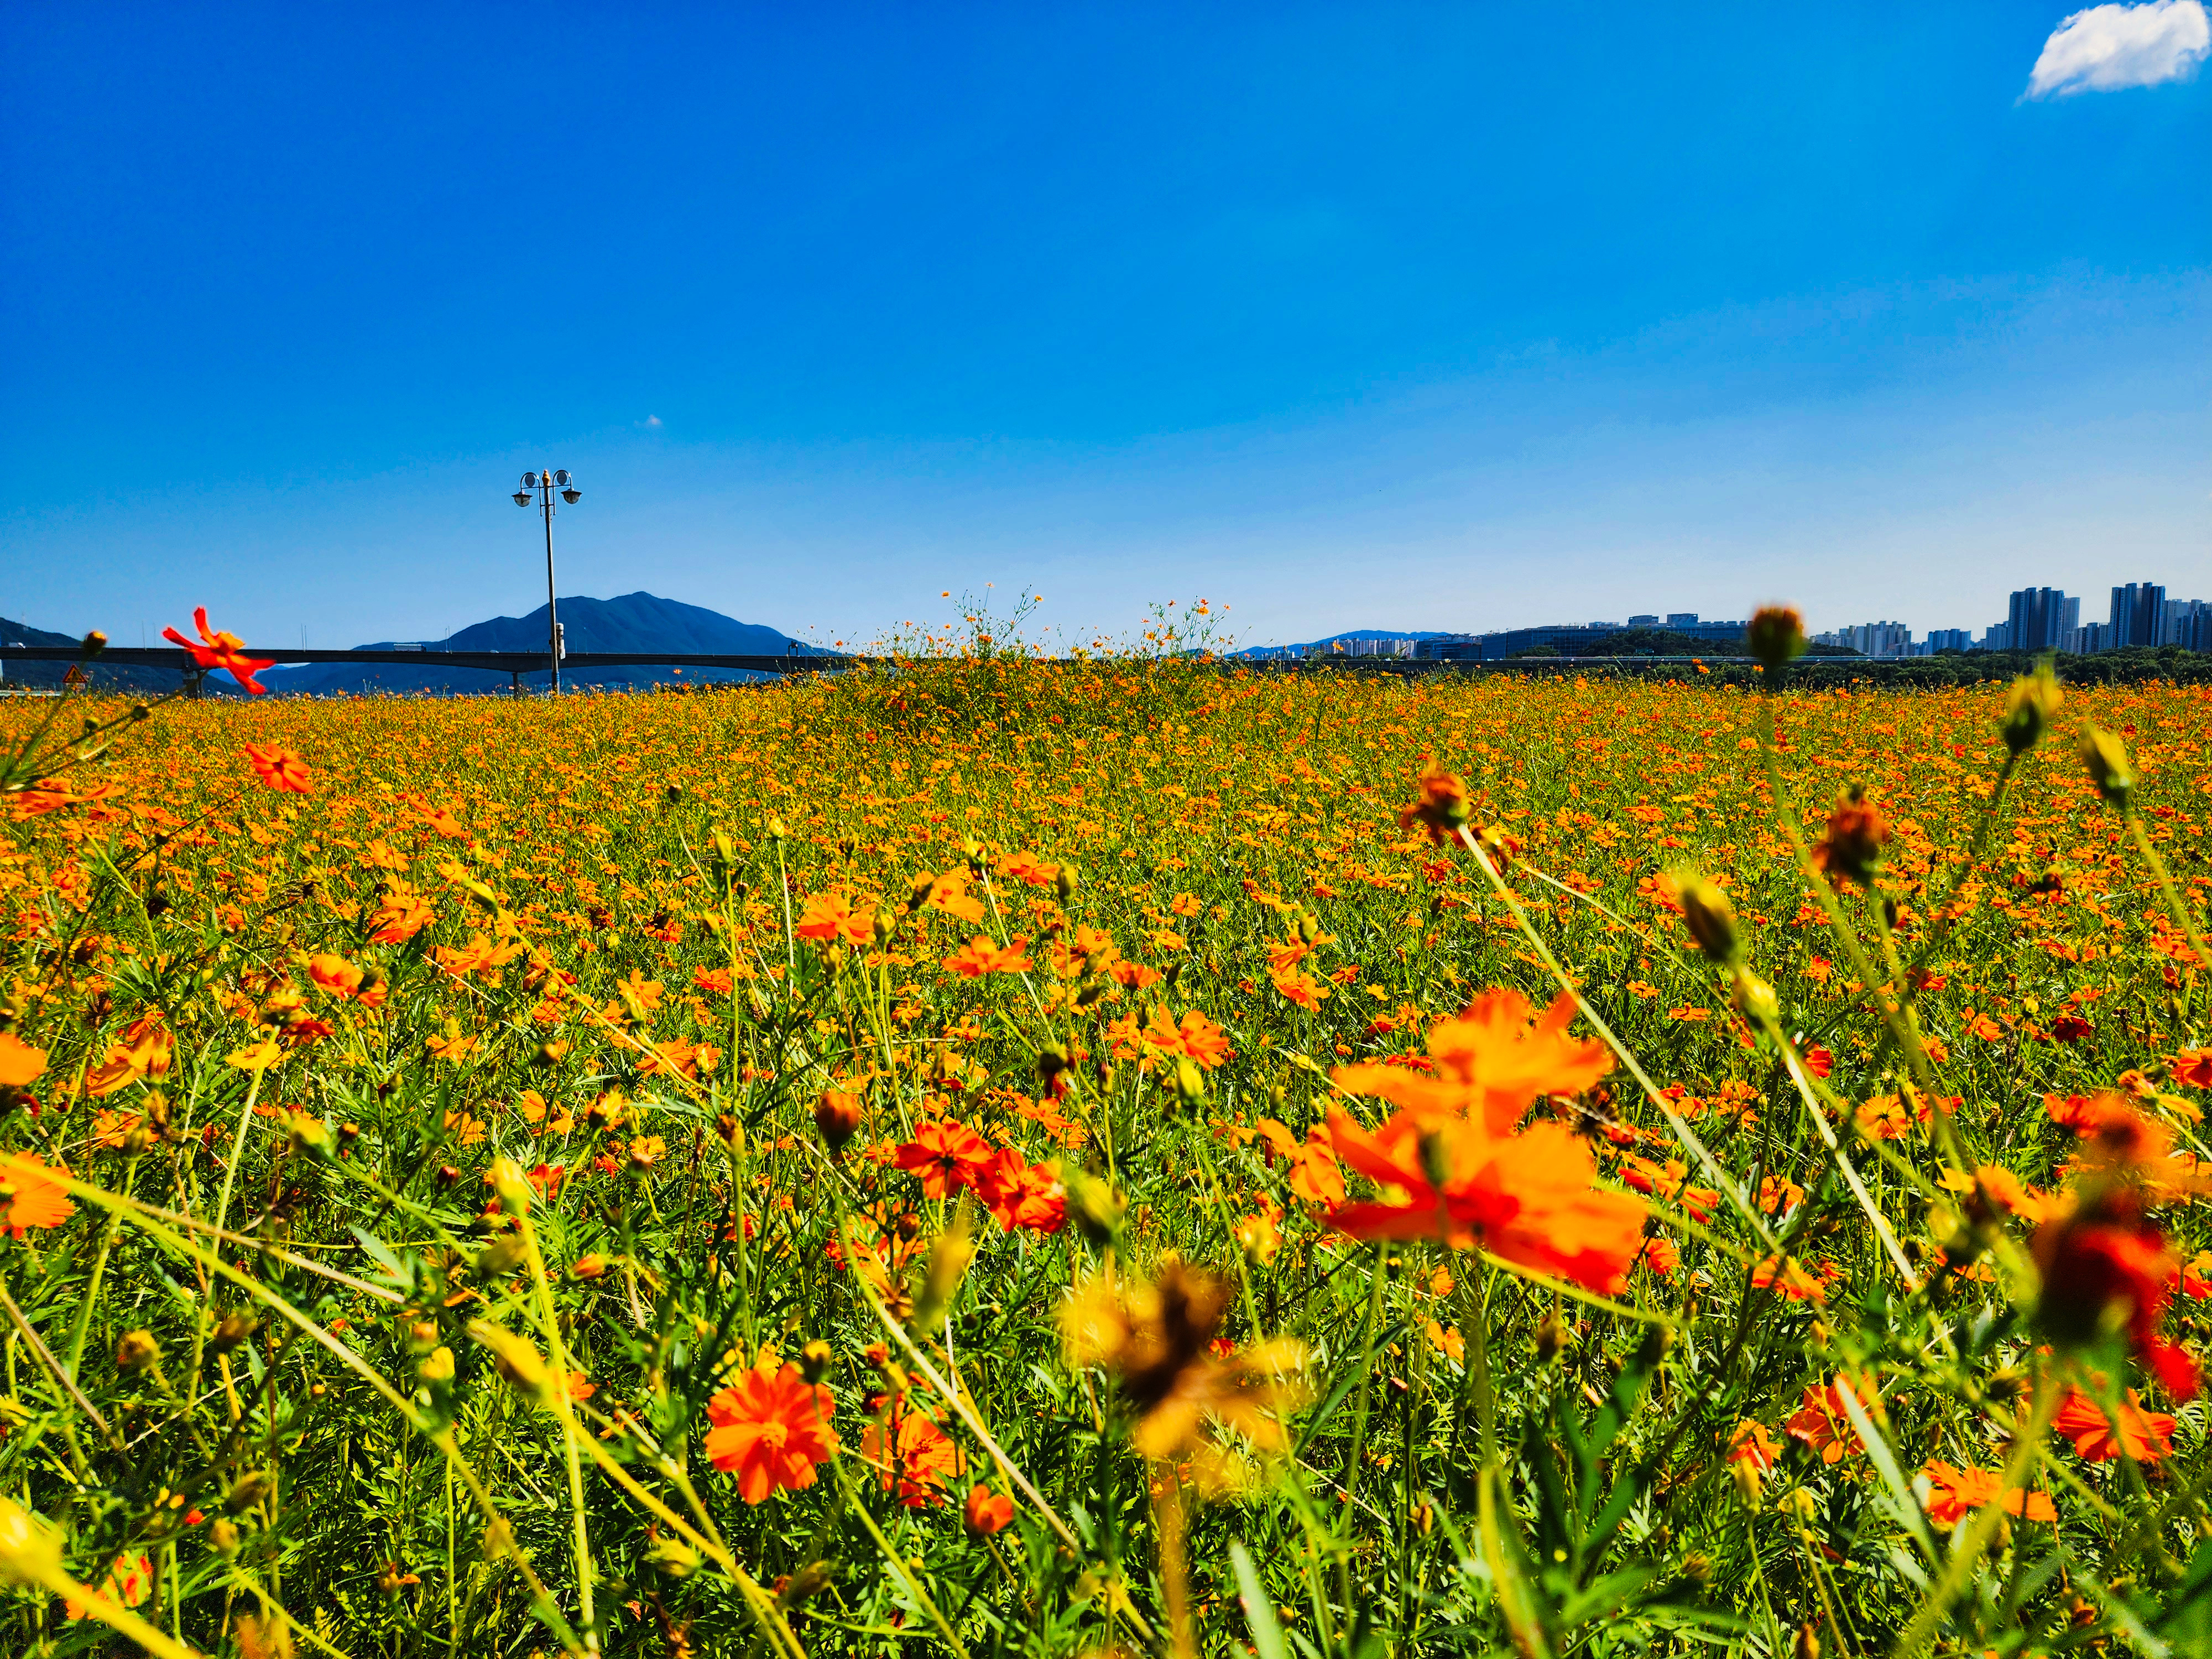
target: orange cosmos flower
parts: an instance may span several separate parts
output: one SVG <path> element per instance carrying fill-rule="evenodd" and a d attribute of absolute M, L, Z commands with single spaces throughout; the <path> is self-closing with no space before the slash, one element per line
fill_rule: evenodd
<path fill-rule="evenodd" d="M 1532 1024 L 1530 1004 L 1516 992 L 1498 988 L 1477 997 L 1458 1018 L 1441 1020 L 1429 1033 L 1428 1051 L 1436 1066 L 1426 1075 L 1402 1066 L 1364 1065 L 1336 1067 L 1334 1081 L 1347 1093 L 1377 1097 L 1423 1115 L 1473 1113 L 1490 1135 L 1506 1134 L 1539 1097 L 1580 1093 L 1610 1071 L 1613 1060 L 1600 1042 L 1571 1039 L 1565 1034 L 1575 1012 L 1571 998 L 1564 993 Z"/>
<path fill-rule="evenodd" d="M 168 1033 L 161 1027 L 161 1015 L 155 1011 L 142 1016 L 123 1032 L 120 1043 L 111 1044 L 100 1064 L 87 1072 L 83 1084 L 88 1096 L 102 1099 L 143 1079 L 167 1074 L 173 1062 L 173 1042 Z"/>
<path fill-rule="evenodd" d="M 115 1558 L 98 1587 L 98 1594 L 108 1602 L 132 1608 L 145 1603 L 156 1581 L 149 1555 L 125 1553 Z M 74 1622 L 97 1612 L 96 1605 L 69 1598 L 64 1602 L 64 1619 Z"/>
<path fill-rule="evenodd" d="M 841 1442 L 828 1425 L 834 1410 L 834 1397 L 827 1386 L 807 1383 L 797 1364 L 777 1365 L 774 1351 L 763 1349 L 758 1364 L 738 1376 L 707 1402 L 712 1426 L 704 1440 L 707 1455 L 716 1468 L 738 1474 L 740 1498 L 749 1505 L 757 1505 L 774 1491 L 803 1489 L 816 1483 L 816 1467 L 837 1454 Z"/>
<path fill-rule="evenodd" d="M 194 611 L 194 622 L 202 642 L 195 644 L 172 627 L 164 629 L 162 637 L 184 648 L 202 669 L 222 668 L 229 672 L 240 686 L 252 695 L 262 695 L 266 689 L 253 678 L 260 670 L 271 666 L 276 659 L 254 659 L 246 653 L 242 641 L 230 633 L 210 631 L 206 607 L 201 606 Z"/>
<path fill-rule="evenodd" d="M 872 937 L 872 919 L 854 913 L 843 894 L 834 891 L 809 896 L 793 931 L 798 937 L 825 943 L 845 942 L 857 947 L 868 944 Z"/>
<path fill-rule="evenodd" d="M 316 985 L 330 994 L 343 1000 L 352 997 L 358 992 L 363 979 L 363 970 L 343 957 L 331 954 L 316 954 L 310 957 L 307 963 L 309 976 Z"/>
<path fill-rule="evenodd" d="M 1820 1455 L 1824 1464 L 1839 1463 L 1845 1455 L 1861 1453 L 1864 1448 L 1842 1401 L 1847 1394 L 1863 1407 L 1870 1419 L 1879 1412 L 1879 1400 L 1863 1382 L 1856 1387 L 1840 1372 L 1826 1386 L 1806 1386 L 1800 1408 L 1783 1423 L 1784 1431 Z"/>
<path fill-rule="evenodd" d="M 1416 823 L 1423 826 L 1433 844 L 1449 844 L 1456 841 L 1458 830 L 1472 819 L 1472 809 L 1465 783 L 1459 776 L 1443 772 L 1431 763 L 1420 778 L 1420 793 L 1415 801 L 1398 812 L 1398 820 L 1401 830 L 1411 830 Z"/>
<path fill-rule="evenodd" d="M 1938 1526 L 1948 1528 L 1999 1498 L 2002 1480 L 1998 1473 L 1975 1468 L 1958 1468 L 1941 1461 L 1929 1461 L 1923 1468 L 1931 1489 L 1925 1506 L 1929 1520 Z M 2055 1522 L 2057 1515 L 2050 1495 L 2016 1488 L 2002 1492 L 2003 1507 L 2011 1516 L 2037 1522 Z"/>
<path fill-rule="evenodd" d="M 944 967 L 962 977 L 973 978 L 993 973 L 1020 973 L 1028 971 L 1032 964 L 1024 951 L 1028 940 L 1018 937 L 1002 950 L 987 937 L 978 936 L 952 956 L 945 959 Z"/>
<path fill-rule="evenodd" d="M 2172 1415 L 2143 1410 L 2134 1390 L 2130 1390 L 2119 1413 L 2117 1429 L 2100 1405 L 2078 1389 L 2070 1389 L 2052 1421 L 2056 1433 L 2073 1441 L 2077 1455 L 2090 1462 L 2109 1462 L 2124 1454 L 2138 1462 L 2156 1462 L 2170 1455 L 2177 1421 Z"/>
<path fill-rule="evenodd" d="M 1000 1226 L 1009 1231 L 1026 1228 L 1047 1235 L 1059 1232 L 1066 1218 L 1066 1188 L 1054 1170 L 1048 1166 L 1031 1166 L 1012 1147 L 1004 1147 L 974 1176 L 974 1187 Z"/>
<path fill-rule="evenodd" d="M 937 1421 L 909 1407 L 900 1399 L 889 1407 L 889 1430 L 883 1420 L 871 1425 L 864 1434 L 860 1451 L 863 1460 L 879 1471 L 883 1490 L 896 1494 L 896 1501 L 907 1508 L 927 1507 L 938 1500 L 945 1480 L 962 1472 L 965 1459 Z"/>
<path fill-rule="evenodd" d="M 1307 1203 L 1332 1207 L 1344 1202 L 1347 1193 L 1334 1152 L 1331 1129 L 1320 1124 L 1311 1127 L 1304 1143 L 1286 1126 L 1272 1118 L 1262 1117 L 1253 1126 L 1271 1156 L 1282 1156 L 1291 1166 L 1291 1185 L 1293 1194 Z"/>
<path fill-rule="evenodd" d="M 942 1199 L 964 1188 L 976 1186 L 994 1160 L 991 1148 L 975 1131 L 957 1120 L 933 1120 L 917 1125 L 914 1139 L 897 1147 L 892 1162 L 921 1178 L 924 1197 Z"/>
<path fill-rule="evenodd" d="M 373 927 L 370 938 L 378 943 L 402 944 L 434 920 L 431 906 L 419 894 L 397 887 L 383 898 L 370 918 Z"/>
<path fill-rule="evenodd" d="M 1336 1157 L 1342 1164 L 1405 1195 L 1404 1200 L 1351 1204 L 1331 1212 L 1331 1223 L 1355 1238 L 1436 1237 L 1455 1249 L 1482 1248 L 1505 1260 L 1607 1293 L 1620 1290 L 1642 1243 L 1645 1207 L 1638 1199 L 1595 1188 L 1595 1169 L 1587 1146 L 1563 1125 L 1542 1121 L 1517 1135 L 1494 1137 L 1471 1118 L 1443 1118 L 1407 1108 L 1371 1134 L 1340 1109 L 1329 1116 Z"/>
<path fill-rule="evenodd" d="M 305 794 L 312 793 L 309 773 L 301 757 L 293 750 L 272 745 L 265 750 L 249 742 L 244 745 L 245 753 L 263 782 L 276 791 Z"/>
<path fill-rule="evenodd" d="M 66 1177 L 70 1174 L 65 1164 L 58 1164 L 51 1170 L 35 1156 L 18 1153 L 0 1158 L 0 1226 L 14 1239 L 21 1240 L 28 1230 L 55 1228 L 74 1214 L 74 1206 L 55 1176 Z"/>
<path fill-rule="evenodd" d="M 47 1060 L 46 1052 L 25 1042 L 10 1032 L 0 1031 L 0 1087 L 26 1087 L 46 1071 Z"/>
<path fill-rule="evenodd" d="M 1827 1285 L 1798 1261 L 1770 1256 L 1757 1263 L 1750 1279 L 1754 1290 L 1771 1289 L 1787 1299 L 1826 1304 Z"/>
<path fill-rule="evenodd" d="M 988 1486 L 977 1485 L 971 1489 L 963 1507 L 963 1524 L 969 1533 L 977 1536 L 988 1536 L 997 1534 L 1011 1522 L 1014 1508 L 1011 1497 L 1002 1493 L 993 1493 Z"/>
<path fill-rule="evenodd" d="M 1293 1005 L 1310 1010 L 1317 1010 L 1321 1002 L 1331 994 L 1330 988 L 1309 975 L 1294 969 L 1273 976 L 1271 981 L 1277 991 Z"/>

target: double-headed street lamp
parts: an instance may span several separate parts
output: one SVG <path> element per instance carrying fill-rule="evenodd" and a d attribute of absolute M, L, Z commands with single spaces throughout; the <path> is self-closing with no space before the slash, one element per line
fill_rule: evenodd
<path fill-rule="evenodd" d="M 552 521 L 556 510 L 555 495 L 572 506 L 580 499 L 580 491 L 571 484 L 571 473 L 565 470 L 526 472 L 513 498 L 519 507 L 529 507 L 534 495 L 538 497 L 544 526 L 549 598 L 549 653 L 551 694 L 560 693 L 560 664 L 564 653 L 555 592 Z"/>

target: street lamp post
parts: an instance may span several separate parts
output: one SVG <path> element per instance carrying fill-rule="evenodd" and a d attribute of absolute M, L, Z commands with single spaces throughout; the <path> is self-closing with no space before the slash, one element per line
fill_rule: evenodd
<path fill-rule="evenodd" d="M 551 695 L 560 694 L 560 664 L 564 652 L 555 591 L 552 520 L 556 510 L 555 496 L 572 506 L 580 499 L 580 490 L 572 486 L 570 472 L 564 470 L 526 472 L 522 477 L 521 487 L 512 497 L 519 507 L 529 507 L 534 495 L 538 498 L 544 526 L 549 600 L 549 657 Z"/>

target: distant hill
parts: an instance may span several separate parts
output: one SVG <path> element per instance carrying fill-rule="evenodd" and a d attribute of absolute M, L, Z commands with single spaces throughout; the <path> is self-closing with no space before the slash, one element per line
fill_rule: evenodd
<path fill-rule="evenodd" d="M 63 662 L 16 660 L 5 647 L 15 645 L 72 648 L 81 643 L 82 635 L 51 632 L 0 617 L 0 685 L 52 689 L 60 686 L 71 665 Z M 177 690 L 184 677 L 176 671 L 115 665 L 95 660 L 87 670 L 94 688 L 157 696 Z M 229 689 L 227 678 L 219 685 L 212 676 L 206 684 L 210 693 L 219 695 Z"/>
<path fill-rule="evenodd" d="M 557 607 L 568 653 L 666 649 L 672 654 L 781 654 L 813 649 L 776 630 L 641 591 L 605 600 L 580 596 L 560 598 Z M 272 693 L 473 693 L 508 691 L 512 683 L 507 673 L 442 665 L 432 659 L 421 665 L 323 664 L 269 670 L 259 678 Z M 420 641 L 431 650 L 544 653 L 547 646 L 548 611 L 540 607 L 522 617 L 500 617 L 463 628 L 445 640 Z M 588 669 L 562 668 L 562 686 L 617 686 L 744 680 L 759 677 L 745 671 L 671 668 L 649 665 Z M 525 677 L 525 685 L 544 688 L 549 676 L 543 670 Z M 355 649 L 387 649 L 400 641 L 368 641 Z"/>

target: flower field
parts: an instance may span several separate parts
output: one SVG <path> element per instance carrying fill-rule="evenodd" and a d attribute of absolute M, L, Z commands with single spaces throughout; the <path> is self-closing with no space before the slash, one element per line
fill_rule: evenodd
<path fill-rule="evenodd" d="M 0 858 L 0 1648 L 12 1653 L 667 1654 L 1846 1655 L 2212 1651 L 2212 1462 L 2197 1374 L 2212 1305 L 2212 1176 L 2203 1171 L 2212 691 L 2166 685 L 1814 694 L 1680 684 L 1243 672 L 1191 661 L 1059 663 L 968 655 L 718 694 L 503 700 L 4 703 Z"/>

